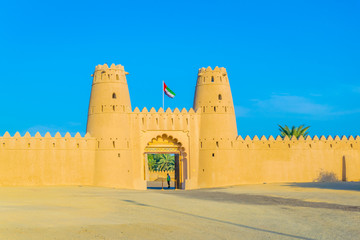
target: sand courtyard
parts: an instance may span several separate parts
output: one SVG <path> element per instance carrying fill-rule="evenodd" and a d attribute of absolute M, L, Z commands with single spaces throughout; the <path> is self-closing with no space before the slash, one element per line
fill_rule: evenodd
<path fill-rule="evenodd" d="M 79 186 L 75 187 L 0 187 L 0 239 L 152 239 L 316 239 L 360 239 L 360 182 L 339 183 L 294 183 L 247 185 L 225 188 L 194 190 L 151 190 L 143 191 Z"/>

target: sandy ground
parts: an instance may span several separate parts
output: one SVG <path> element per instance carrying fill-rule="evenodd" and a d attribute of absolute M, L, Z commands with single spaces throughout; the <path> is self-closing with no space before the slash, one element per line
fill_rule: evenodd
<path fill-rule="evenodd" d="M 246 185 L 228 188 L 195 190 L 191 191 L 173 190 L 152 190 L 142 191 L 89 187 L 0 187 L 0 240 L 9 239 L 13 240 L 24 239 L 170 239 L 333 239 L 360 239 L 360 183 L 291 183 L 283 184 Z"/>

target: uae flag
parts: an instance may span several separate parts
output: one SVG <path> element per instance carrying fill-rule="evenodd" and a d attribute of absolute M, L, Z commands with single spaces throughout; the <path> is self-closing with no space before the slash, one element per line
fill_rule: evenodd
<path fill-rule="evenodd" d="M 163 89 L 165 93 L 168 97 L 173 98 L 175 97 L 175 93 L 171 90 L 169 89 L 165 83 L 164 81 L 163 85 Z"/>

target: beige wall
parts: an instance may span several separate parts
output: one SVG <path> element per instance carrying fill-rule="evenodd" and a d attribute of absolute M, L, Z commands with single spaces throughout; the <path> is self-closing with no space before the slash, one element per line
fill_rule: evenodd
<path fill-rule="evenodd" d="M 71 137 L 69 133 L 62 138 L 59 133 L 55 137 L 51 137 L 48 133 L 42 138 L 39 133 L 32 137 L 28 133 L 22 137 L 17 133 L 12 137 L 7 133 L 2 137 L 0 137 L 0 186 L 28 185 L 93 185 L 94 166 L 95 156 L 95 139 L 88 136 L 82 138 L 78 133 L 75 137 Z"/>
<path fill-rule="evenodd" d="M 233 142 L 234 148 L 231 148 L 231 141 L 218 141 L 219 145 L 218 150 L 214 141 L 203 142 L 203 158 L 207 158 L 200 167 L 199 170 L 199 187 L 213 187 L 252 183 L 291 182 L 310 182 L 314 181 L 318 178 L 321 171 L 329 172 L 336 174 L 338 180 L 342 180 L 343 176 L 349 181 L 360 181 L 360 139 L 351 137 L 349 139 L 336 137 L 335 139 L 322 137 L 307 138 L 306 140 L 302 138 L 298 140 L 285 138 L 284 140 L 279 137 L 275 140 L 272 136 L 267 140 L 264 136 L 260 139 L 255 136 L 252 140 L 247 136 L 244 140 L 239 136 L 237 140 Z M 345 159 L 345 170 L 343 163 L 343 159 Z M 215 156 L 211 157 L 214 152 Z"/>

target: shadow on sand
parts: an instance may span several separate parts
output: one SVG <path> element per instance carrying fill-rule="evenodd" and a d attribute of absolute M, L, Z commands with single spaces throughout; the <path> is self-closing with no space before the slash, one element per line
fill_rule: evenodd
<path fill-rule="evenodd" d="M 325 189 L 340 190 L 359 191 L 360 191 L 360 182 L 307 182 L 303 183 L 293 183 L 285 184 L 284 186 L 300 187 L 305 188 L 314 188 Z"/>

